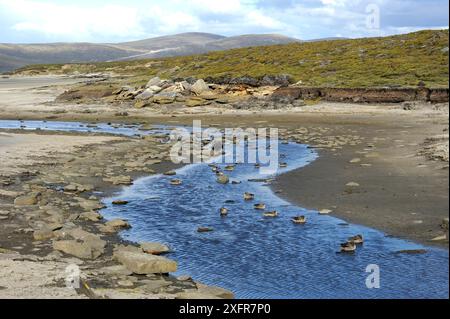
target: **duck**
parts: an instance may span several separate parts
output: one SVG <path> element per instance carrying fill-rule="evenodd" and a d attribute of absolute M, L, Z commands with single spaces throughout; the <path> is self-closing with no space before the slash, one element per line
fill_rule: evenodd
<path fill-rule="evenodd" d="M 124 200 L 116 200 L 111 203 L 114 205 L 125 205 L 129 203 L 128 201 Z"/>
<path fill-rule="evenodd" d="M 341 246 L 341 252 L 354 252 L 356 249 L 356 245 L 353 241 L 349 241 L 345 243 L 342 243 Z"/>
<path fill-rule="evenodd" d="M 254 194 L 247 192 L 245 192 L 244 195 L 244 200 L 245 200 L 249 201 L 254 199 Z"/>
<path fill-rule="evenodd" d="M 262 203 L 259 203 L 254 205 L 254 209 L 258 210 L 262 210 L 266 209 L 266 205 Z"/>
<path fill-rule="evenodd" d="M 304 216 L 296 216 L 292 218 L 292 222 L 295 224 L 305 224 L 306 222 L 306 217 Z"/>
<path fill-rule="evenodd" d="M 182 185 L 182 181 L 179 179 L 174 179 L 170 181 L 170 184 L 175 186 Z"/>
<path fill-rule="evenodd" d="M 213 165 L 214 166 L 209 166 L 211 167 L 211 171 L 214 173 L 216 173 L 220 170 L 219 169 L 217 166 Z"/>
<path fill-rule="evenodd" d="M 228 209 L 224 207 L 220 208 L 220 215 L 223 216 L 227 216 L 228 214 Z"/>
<path fill-rule="evenodd" d="M 359 234 L 349 238 L 348 241 L 350 241 L 356 244 L 363 244 L 364 240 L 362 235 Z"/>
<path fill-rule="evenodd" d="M 276 211 L 272 211 L 270 212 L 266 212 L 262 215 L 265 217 L 278 217 L 278 212 Z"/>

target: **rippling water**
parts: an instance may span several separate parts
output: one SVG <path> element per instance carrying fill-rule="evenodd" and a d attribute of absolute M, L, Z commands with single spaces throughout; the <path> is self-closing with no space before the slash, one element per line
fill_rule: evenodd
<path fill-rule="evenodd" d="M 177 177 L 183 180 L 182 186 L 172 186 L 168 184 L 172 177 L 158 175 L 140 179 L 133 186 L 125 188 L 116 197 L 104 199 L 108 207 L 102 212 L 107 218 L 127 218 L 134 227 L 122 233 L 123 237 L 135 241 L 156 241 L 168 244 L 174 251 L 167 256 L 179 262 L 179 274 L 190 274 L 197 280 L 233 290 L 238 298 L 448 298 L 449 266 L 447 250 L 423 246 L 403 240 L 388 237 L 380 231 L 357 225 L 349 225 L 339 219 L 295 206 L 277 197 L 266 184 L 247 181 L 249 179 L 262 177 L 252 164 L 239 164 L 233 172 L 227 172 L 231 179 L 243 182 L 237 185 L 220 185 L 207 164 L 193 164 L 177 170 Z M 317 157 L 316 153 L 302 145 L 292 143 L 287 145 L 280 144 L 280 153 L 286 154 L 287 168 L 281 169 L 280 174 L 306 165 Z M 353 254 L 338 254 L 339 243 L 356 234 L 363 234 L 367 242 Z M 365 284 L 368 274 L 364 271 L 370 263 L 380 266 L 381 289 L 368 289 Z M 259 202 L 266 203 L 268 210 L 279 210 L 279 218 L 265 218 L 252 206 Z M 294 225 L 289 218 L 300 214 L 308 217 L 307 225 Z M 427 248 L 427 254 L 397 254 L 398 250 Z M 244 201 L 243 193 L 248 191 L 255 194 L 255 200 L 250 202 Z M 124 199 L 130 202 L 125 206 L 114 206 L 110 203 L 116 199 Z M 207 233 L 197 233 L 198 226 L 212 227 L 215 231 Z M 226 217 L 219 217 L 220 207 L 227 207 L 230 214 Z M 124 127 L 127 136 L 136 134 L 136 127 Z M 69 129 L 61 121 L 58 125 L 59 130 Z"/>
<path fill-rule="evenodd" d="M 127 218 L 134 227 L 122 234 L 125 238 L 136 241 L 157 241 L 169 244 L 174 251 L 169 257 L 179 261 L 179 274 L 190 274 L 197 280 L 231 289 L 238 298 L 431 298 L 448 297 L 448 251 L 428 247 L 428 253 L 421 255 L 396 254 L 397 250 L 424 248 L 419 245 L 402 240 L 387 237 L 379 231 L 356 225 L 345 225 L 342 220 L 297 207 L 277 197 L 266 185 L 247 181 L 249 178 L 261 178 L 253 165 L 238 165 L 235 171 L 229 174 L 232 179 L 242 181 L 239 185 L 220 185 L 215 180 L 215 176 L 206 164 L 189 165 L 178 171 L 177 177 L 183 180 L 182 186 L 169 186 L 169 180 L 174 177 L 156 176 L 141 179 L 121 193 L 117 198 L 129 200 L 130 204 L 120 207 L 110 206 L 112 198 L 105 200 L 109 207 L 102 212 L 109 218 L 120 217 Z M 281 153 L 287 154 L 288 167 L 285 171 L 306 165 L 317 156 L 302 144 L 279 145 Z M 360 232 L 367 241 L 355 254 L 338 254 L 339 243 Z M 364 283 L 368 274 L 364 271 L 369 264 L 378 264 L 381 271 L 381 289 L 368 289 Z M 276 219 L 265 218 L 253 206 L 257 202 L 267 203 L 267 210 L 278 210 L 281 215 Z M 306 215 L 309 221 L 305 226 L 294 225 L 290 219 L 298 214 Z M 246 190 L 256 194 L 255 202 L 244 202 L 243 195 Z M 215 231 L 208 233 L 197 233 L 198 226 L 212 227 Z M 229 209 L 229 217 L 220 217 L 218 211 L 223 206 Z"/>

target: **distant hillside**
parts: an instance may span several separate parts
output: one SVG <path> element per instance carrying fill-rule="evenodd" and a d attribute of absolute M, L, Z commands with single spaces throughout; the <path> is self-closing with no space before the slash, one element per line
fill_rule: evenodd
<path fill-rule="evenodd" d="M 131 42 L 127 42 L 119 44 L 119 45 L 148 51 L 179 47 L 189 45 L 203 45 L 210 42 L 220 40 L 226 38 L 226 37 L 220 35 L 205 33 L 200 33 L 193 32 L 189 33 L 184 33 L 175 35 L 159 37 L 136 41 Z"/>
<path fill-rule="evenodd" d="M 114 44 L 68 43 L 36 44 L 0 44 L 0 72 L 11 71 L 19 67 L 32 64 L 97 62 L 129 60 L 198 54 L 219 50 L 274 44 L 283 44 L 299 40 L 290 38 L 279 35 L 248 35 L 228 38 L 219 35 L 204 33 L 184 33 L 182 34 L 160 37 L 137 41 Z"/>
<path fill-rule="evenodd" d="M 63 70 L 61 65 L 46 65 L 23 68 L 20 72 L 52 72 L 56 73 L 67 72 L 114 72 L 120 74 L 134 75 L 130 80 L 134 84 L 143 84 L 153 75 L 170 78 L 182 77 L 213 78 L 229 78 L 245 76 L 260 77 L 268 75 L 290 74 L 294 81 L 302 81 L 302 85 L 311 86 L 350 87 L 409 86 L 417 86 L 420 81 L 431 87 L 448 87 L 449 65 L 448 55 L 449 37 L 448 30 L 430 30 L 387 37 L 295 43 L 280 45 L 254 47 L 212 52 L 207 54 L 149 60 L 130 61 L 92 64 L 76 64 Z"/>

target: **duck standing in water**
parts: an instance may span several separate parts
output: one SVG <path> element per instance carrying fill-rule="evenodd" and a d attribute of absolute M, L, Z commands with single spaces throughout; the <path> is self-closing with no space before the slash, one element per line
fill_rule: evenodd
<path fill-rule="evenodd" d="M 297 216 L 292 218 L 292 222 L 295 224 L 306 224 L 306 217 L 304 216 Z"/>
<path fill-rule="evenodd" d="M 350 241 L 356 244 L 363 244 L 364 242 L 363 236 L 359 234 L 355 236 L 349 238 L 348 241 Z"/>
<path fill-rule="evenodd" d="M 341 246 L 341 252 L 352 252 L 356 251 L 356 245 L 353 241 L 349 241 L 345 243 L 342 243 Z"/>
<path fill-rule="evenodd" d="M 179 179 L 174 179 L 170 181 L 170 184 L 175 186 L 182 185 L 182 181 Z"/>
<path fill-rule="evenodd" d="M 270 218 L 278 217 L 278 213 L 277 211 L 273 211 L 271 212 L 267 212 L 262 215 L 265 217 L 272 217 Z"/>
<path fill-rule="evenodd" d="M 234 171 L 235 167 L 235 165 L 229 165 L 225 167 L 224 170 L 227 171 Z"/>
<path fill-rule="evenodd" d="M 266 209 L 266 205 L 262 203 L 259 203 L 254 205 L 254 209 L 258 210 L 262 210 Z"/>
<path fill-rule="evenodd" d="M 244 200 L 249 201 L 254 199 L 254 194 L 247 192 L 245 192 L 244 195 Z"/>
<path fill-rule="evenodd" d="M 220 216 L 224 217 L 228 215 L 228 209 L 224 207 L 223 207 L 221 208 L 220 209 Z"/>

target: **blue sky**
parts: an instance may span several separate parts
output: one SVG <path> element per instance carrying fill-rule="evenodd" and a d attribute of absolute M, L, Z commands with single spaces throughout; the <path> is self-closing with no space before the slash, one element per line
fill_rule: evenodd
<path fill-rule="evenodd" d="M 79 0 L 75 1 L 63 0 L 58 1 L 46 0 L 0 0 L 0 42 L 6 43 L 77 42 L 118 42 L 184 32 L 209 32 L 228 36 L 253 33 L 278 33 L 302 39 L 309 39 L 340 36 L 349 37 L 378 36 L 409 32 L 424 29 L 448 28 L 448 17 L 449 4 L 447 0 L 280 0 L 168 0 L 161 1 L 143 0 Z"/>

